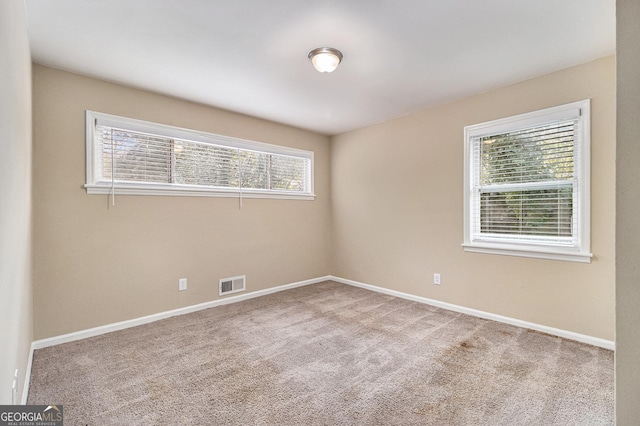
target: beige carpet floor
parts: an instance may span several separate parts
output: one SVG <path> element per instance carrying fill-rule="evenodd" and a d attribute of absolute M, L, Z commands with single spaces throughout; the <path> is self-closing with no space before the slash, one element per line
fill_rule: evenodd
<path fill-rule="evenodd" d="M 333 282 L 324 282 L 78 341 L 35 351 L 28 404 L 64 404 L 65 425 L 472 425 L 613 425 L 613 353 L 607 350 L 495 322 L 485 320 Z"/>

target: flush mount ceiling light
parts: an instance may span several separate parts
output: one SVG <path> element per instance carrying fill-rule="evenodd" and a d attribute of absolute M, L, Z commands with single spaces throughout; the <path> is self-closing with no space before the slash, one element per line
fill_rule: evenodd
<path fill-rule="evenodd" d="M 322 47 L 311 50 L 307 56 L 311 61 L 315 69 L 319 72 L 333 72 L 337 67 L 343 58 L 343 54 L 337 49 L 328 47 Z"/>

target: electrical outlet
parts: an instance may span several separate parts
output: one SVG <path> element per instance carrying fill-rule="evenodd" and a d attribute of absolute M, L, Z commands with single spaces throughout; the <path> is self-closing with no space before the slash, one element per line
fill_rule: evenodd
<path fill-rule="evenodd" d="M 12 402 L 13 406 L 18 404 L 18 399 L 17 395 L 18 391 L 18 369 L 16 369 L 14 375 L 14 377 L 12 387 Z"/>
<path fill-rule="evenodd" d="M 183 278 L 179 279 L 179 291 L 182 291 L 187 290 L 187 278 Z"/>
<path fill-rule="evenodd" d="M 434 279 L 433 277 L 434 285 L 441 285 L 441 274 L 437 273 L 434 273 Z"/>

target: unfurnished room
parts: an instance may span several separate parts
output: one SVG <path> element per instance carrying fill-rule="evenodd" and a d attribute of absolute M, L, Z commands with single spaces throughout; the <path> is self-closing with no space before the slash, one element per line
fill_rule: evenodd
<path fill-rule="evenodd" d="M 323 0 L 0 0 L 0 325 L 0 424 L 99 425 L 637 425 L 640 417 L 640 267 L 639 173 L 640 143 L 640 3 L 634 0 L 403 0 L 399 1 Z"/>

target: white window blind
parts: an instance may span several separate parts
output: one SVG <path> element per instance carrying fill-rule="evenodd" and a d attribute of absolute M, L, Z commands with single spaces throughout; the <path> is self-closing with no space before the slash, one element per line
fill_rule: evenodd
<path fill-rule="evenodd" d="M 149 194 L 204 195 L 226 195 L 241 194 L 246 197 L 308 198 L 313 196 L 312 185 L 313 153 L 306 151 L 232 138 L 88 111 L 87 116 L 87 191 L 93 193 Z"/>
<path fill-rule="evenodd" d="M 522 255 L 569 260 L 589 261 L 589 232 L 588 195 L 589 101 L 578 103 L 554 108 L 465 128 L 467 175 L 465 193 L 465 250 Z"/>

